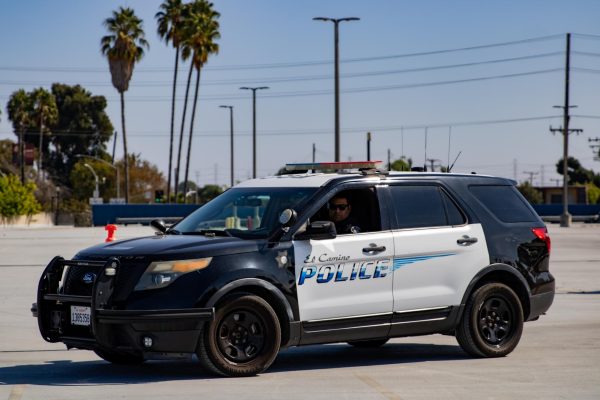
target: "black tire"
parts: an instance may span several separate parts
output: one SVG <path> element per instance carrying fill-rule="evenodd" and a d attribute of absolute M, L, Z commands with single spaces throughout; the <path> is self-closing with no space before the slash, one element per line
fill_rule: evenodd
<path fill-rule="evenodd" d="M 145 361 L 142 355 L 130 354 L 124 353 L 120 353 L 105 349 L 95 349 L 94 352 L 101 358 L 109 362 L 114 364 L 125 365 L 134 365 L 143 363 Z"/>
<path fill-rule="evenodd" d="M 389 339 L 387 337 L 383 339 L 362 340 L 358 341 L 352 341 L 346 342 L 350 345 L 354 347 L 361 348 L 374 348 L 382 346 L 387 343 Z"/>
<path fill-rule="evenodd" d="M 237 377 L 255 375 L 264 371 L 273 363 L 279 351 L 281 340 L 281 328 L 277 315 L 271 306 L 262 298 L 252 295 L 243 295 L 230 299 L 218 306 L 215 315 L 215 320 L 207 324 L 200 336 L 197 349 L 197 354 L 200 361 L 206 369 L 219 375 Z"/>
<path fill-rule="evenodd" d="M 473 356 L 480 357 L 503 357 L 512 352 L 519 342 L 523 328 L 523 312 L 520 300 L 513 290 L 504 284 L 496 283 L 489 283 L 480 287 L 472 294 L 467 302 L 462 318 L 456 330 L 456 339 L 464 351 Z"/>

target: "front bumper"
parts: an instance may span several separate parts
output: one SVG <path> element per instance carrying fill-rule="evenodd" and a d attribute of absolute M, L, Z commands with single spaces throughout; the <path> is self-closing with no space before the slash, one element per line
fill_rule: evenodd
<path fill-rule="evenodd" d="M 63 342 L 68 348 L 103 349 L 123 353 L 145 354 L 154 353 L 191 353 L 195 351 L 198 338 L 204 323 L 214 319 L 214 308 L 134 310 L 120 309 L 113 305 L 112 298 L 115 280 L 119 272 L 119 260 L 111 259 L 105 262 L 74 260 L 65 260 L 56 256 L 48 265 L 42 275 L 38 286 L 37 301 L 32 307 L 32 314 L 37 317 L 40 333 L 45 340 L 51 342 Z M 60 284 L 65 266 L 72 268 L 96 266 L 99 272 L 90 296 L 62 294 Z M 71 319 L 72 306 L 90 307 L 89 326 L 73 325 Z"/>

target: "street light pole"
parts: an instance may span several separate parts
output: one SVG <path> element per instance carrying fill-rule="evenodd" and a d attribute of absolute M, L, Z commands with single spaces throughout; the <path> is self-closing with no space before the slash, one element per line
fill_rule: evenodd
<path fill-rule="evenodd" d="M 313 20 L 317 21 L 334 22 L 334 56 L 335 60 L 334 73 L 334 93 L 335 101 L 334 99 L 335 107 L 335 161 L 340 162 L 340 133 L 339 88 L 339 23 L 346 21 L 357 21 L 361 18 L 354 17 L 338 18 L 339 19 L 323 17 L 314 17 Z"/>
<path fill-rule="evenodd" d="M 241 90 L 251 90 L 253 99 L 253 146 L 252 144 L 253 152 L 253 178 L 256 178 L 256 90 L 265 90 L 270 88 L 266 86 L 262 86 L 260 87 L 240 87 Z"/>
<path fill-rule="evenodd" d="M 89 164 L 85 163 L 84 162 L 84 166 L 89 169 L 92 173 L 95 179 L 95 189 L 92 197 L 94 198 L 98 198 L 99 196 L 99 180 L 97 175 L 94 170 Z"/>
<path fill-rule="evenodd" d="M 234 150 L 233 117 L 233 106 L 225 105 L 221 105 L 218 107 L 223 108 L 228 108 L 230 112 L 230 161 L 231 177 L 230 186 L 233 187 L 234 185 Z"/>
<path fill-rule="evenodd" d="M 80 158 L 90 158 L 105 164 L 110 167 L 114 169 L 116 173 L 116 197 L 120 199 L 120 175 L 119 170 L 117 167 L 110 163 L 102 159 L 93 156 L 80 154 L 77 154 L 73 157 Z"/>

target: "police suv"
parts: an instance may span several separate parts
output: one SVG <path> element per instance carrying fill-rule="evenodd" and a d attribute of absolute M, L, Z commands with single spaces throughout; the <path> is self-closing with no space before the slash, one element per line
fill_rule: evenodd
<path fill-rule="evenodd" d="M 71 261 L 56 256 L 41 275 L 34 311 L 42 337 L 48 342 L 62 342 L 69 348 L 89 349 L 111 363 L 134 364 L 148 359 L 188 357 L 195 353 L 208 370 L 228 377 L 259 374 L 272 364 L 280 349 L 299 345 L 342 342 L 358 347 L 378 347 L 395 337 L 440 333 L 454 335 L 465 352 L 476 357 L 507 356 L 519 343 L 524 321 L 535 320 L 551 306 L 556 283 L 549 271 L 550 239 L 542 221 L 509 180 L 490 176 L 434 173 L 390 173 L 376 169 L 374 163 L 289 164 L 293 174 L 250 180 L 231 188 L 168 229 L 161 221 L 153 222 L 157 235 L 103 244 L 80 251 Z M 337 233 L 331 209 L 334 198 L 346 199 L 351 216 L 360 229 Z M 331 172 L 307 173 L 321 168 Z M 346 212 L 344 204 L 333 205 Z"/>

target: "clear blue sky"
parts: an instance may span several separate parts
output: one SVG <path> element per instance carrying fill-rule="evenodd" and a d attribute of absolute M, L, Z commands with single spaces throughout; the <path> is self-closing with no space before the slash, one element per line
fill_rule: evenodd
<path fill-rule="evenodd" d="M 424 126 L 428 126 L 427 156 L 448 163 L 449 124 L 451 128 L 450 162 L 462 151 L 454 169 L 457 173 L 474 171 L 515 178 L 520 181 L 527 178 L 525 171 L 538 172 L 533 183 L 554 185 L 556 161 L 562 156 L 562 137 L 550 134 L 547 128 L 561 126 L 560 110 L 551 107 L 563 104 L 565 32 L 572 32 L 572 67 L 571 104 L 577 104 L 571 126 L 584 129 L 584 134 L 571 137 L 571 153 L 588 168 L 600 171 L 600 163 L 594 160 L 587 138 L 600 137 L 600 1 L 399 1 L 309 0 L 297 1 L 267 0 L 214 0 L 215 7 L 221 14 L 220 54 L 211 58 L 203 72 L 191 165 L 191 178 L 200 184 L 229 182 L 229 111 L 217 107 L 223 103 L 235 106 L 236 179 L 246 179 L 251 173 L 251 140 L 252 114 L 250 94 L 237 89 L 245 85 L 268 85 L 271 89 L 258 95 L 258 175 L 270 175 L 287 162 L 310 161 L 313 142 L 317 145 L 317 161 L 333 161 L 333 24 L 312 21 L 312 16 L 360 17 L 362 21 L 346 23 L 340 26 L 342 159 L 366 159 L 365 132 L 373 132 L 372 158 L 386 160 L 388 147 L 394 159 L 404 154 L 421 166 L 424 159 Z M 154 16 L 161 2 L 156 0 L 102 1 L 2 1 L 0 11 L 0 103 L 2 107 L 0 139 L 15 138 L 4 107 L 11 93 L 20 88 L 50 87 L 53 82 L 77 84 L 108 99 L 108 113 L 116 129 L 120 131 L 119 97 L 111 84 L 107 63 L 99 51 L 99 40 L 106 32 L 101 22 L 120 6 L 130 6 L 142 20 L 151 48 L 137 67 L 125 99 L 129 149 L 156 164 L 167 174 L 170 97 L 174 51 L 158 39 Z M 410 57 L 383 57 L 501 43 L 551 36 L 526 43 Z M 487 124 L 466 124 L 471 122 L 517 120 L 521 121 Z M 268 69 L 264 65 L 284 63 L 292 66 Z M 451 68 L 431 68 L 458 64 L 477 64 Z M 122 144 L 119 139 L 116 156 L 122 157 Z M 178 94 L 182 97 L 184 88 L 181 78 Z M 481 62 L 513 59 L 517 60 L 481 64 Z M 241 69 L 243 65 L 263 66 L 259 68 Z M 180 113 L 183 103 L 176 103 Z"/>

